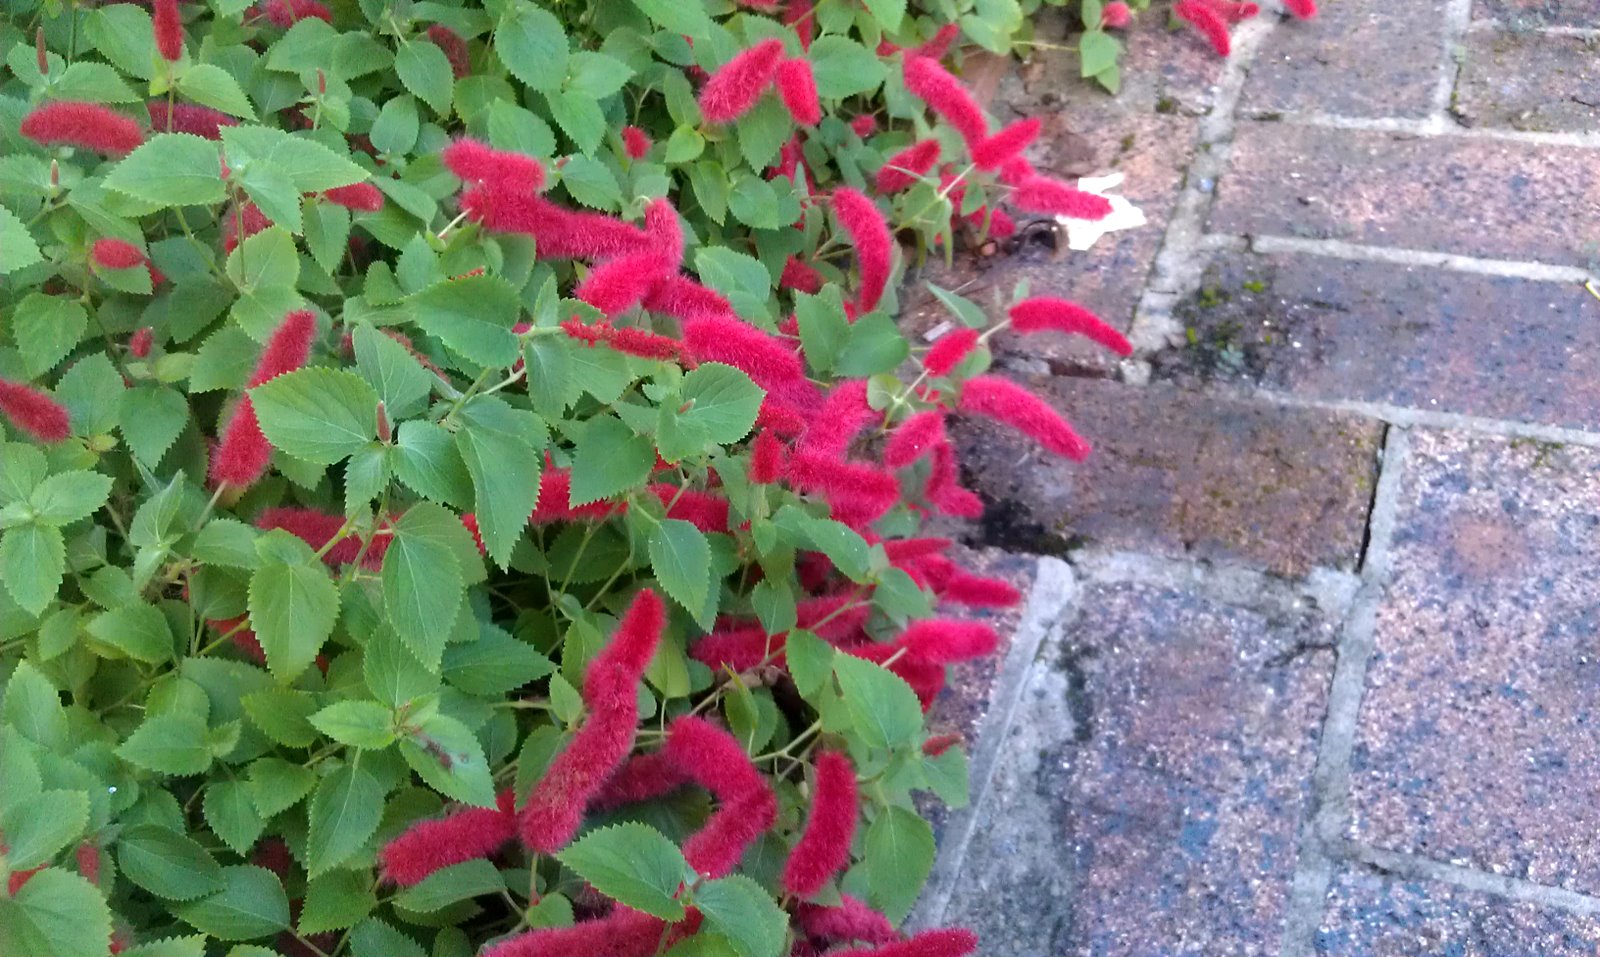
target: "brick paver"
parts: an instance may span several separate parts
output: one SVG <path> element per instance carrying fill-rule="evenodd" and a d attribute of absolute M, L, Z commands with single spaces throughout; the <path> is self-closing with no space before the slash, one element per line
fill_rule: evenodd
<path fill-rule="evenodd" d="M 1511 30 L 1478 30 L 1469 35 L 1462 57 L 1462 69 L 1451 111 L 1464 123 L 1473 126 L 1501 127 L 1519 130 L 1589 132 L 1600 130 L 1600 39 L 1553 35 Z"/>
<path fill-rule="evenodd" d="M 1475 18 L 1494 19 L 1509 25 L 1522 28 L 1553 27 L 1565 27 L 1592 28 L 1600 26 L 1600 0 L 1473 0 L 1473 14 Z"/>

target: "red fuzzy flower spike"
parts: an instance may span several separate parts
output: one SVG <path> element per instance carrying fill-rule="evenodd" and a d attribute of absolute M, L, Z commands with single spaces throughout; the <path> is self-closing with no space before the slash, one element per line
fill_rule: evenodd
<path fill-rule="evenodd" d="M 806 59 L 794 58 L 784 61 L 777 67 L 776 82 L 781 101 L 797 124 L 806 127 L 814 126 L 821 121 L 821 111 L 816 84 L 811 65 Z"/>
<path fill-rule="evenodd" d="M 535 929 L 500 942 L 483 951 L 482 957 L 572 957 L 603 954 L 607 957 L 650 957 L 660 946 L 669 945 L 688 931 L 687 921 L 670 932 L 665 922 L 652 916 L 618 904 L 608 915 L 599 918 L 581 921 L 569 927 L 547 927 Z"/>
<path fill-rule="evenodd" d="M 362 182 L 323 191 L 322 196 L 329 201 L 352 210 L 367 212 L 379 212 L 384 205 L 384 195 L 377 186 L 369 182 Z"/>
<path fill-rule="evenodd" d="M 1101 24 L 1102 28 L 1111 29 L 1118 29 L 1126 26 L 1132 21 L 1132 12 L 1129 6 L 1122 0 L 1113 0 L 1104 6 L 1102 13 Z"/>
<path fill-rule="evenodd" d="M 183 56 L 184 40 L 181 20 L 179 14 L 177 0 L 154 0 L 152 11 L 152 24 L 154 37 L 157 49 L 162 58 L 170 62 L 177 62 Z"/>
<path fill-rule="evenodd" d="M 651 251 L 614 258 L 595 268 L 575 290 L 574 297 L 593 306 L 610 319 L 639 304 L 653 288 L 663 271 L 663 265 L 657 251 Z"/>
<path fill-rule="evenodd" d="M 403 887 L 413 886 L 437 871 L 467 861 L 488 857 L 516 835 L 516 819 L 513 806 L 514 794 L 509 789 L 497 795 L 497 808 L 468 808 L 457 811 L 443 818 L 418 822 L 385 845 L 378 854 L 381 869 L 385 878 Z"/>
<path fill-rule="evenodd" d="M 782 18 L 782 22 L 793 27 L 802 50 L 808 52 L 816 32 L 816 23 L 813 0 L 789 0 Z"/>
<path fill-rule="evenodd" d="M 923 358 L 923 363 L 930 375 L 943 376 L 947 375 L 968 356 L 977 345 L 981 336 L 976 329 L 964 327 L 947 333 L 938 339 Z"/>
<path fill-rule="evenodd" d="M 337 542 L 323 554 L 322 560 L 331 567 L 353 562 L 362 551 L 360 536 L 344 530 L 344 517 L 308 508 L 278 507 L 264 510 L 255 520 L 256 527 L 264 530 L 281 529 L 289 532 L 319 551 L 337 538 Z M 392 535 L 375 536 L 362 559 L 363 567 L 373 570 L 379 569 Z"/>
<path fill-rule="evenodd" d="M 1133 350 L 1125 336 L 1104 322 L 1087 308 L 1066 300 L 1050 297 L 1034 297 L 1016 304 L 1009 312 L 1012 326 L 1016 331 L 1027 334 L 1045 331 L 1056 331 L 1083 336 L 1123 356 L 1130 356 Z"/>
<path fill-rule="evenodd" d="M 809 294 L 814 294 L 821 290 L 823 280 L 821 274 L 812 267 L 791 255 L 786 262 L 779 281 L 780 288 L 788 289 Z"/>
<path fill-rule="evenodd" d="M 670 504 L 666 517 L 688 522 L 703 532 L 728 532 L 730 504 L 726 497 L 710 492 L 691 490 L 680 490 L 677 486 L 666 484 L 653 484 L 648 488 L 665 505 Z"/>
<path fill-rule="evenodd" d="M 946 441 L 943 410 L 934 409 L 916 413 L 899 425 L 894 431 L 885 447 L 884 463 L 893 468 L 905 467 Z"/>
<path fill-rule="evenodd" d="M 222 215 L 222 237 L 225 251 L 231 253 L 242 240 L 262 231 L 272 225 L 272 221 L 253 203 L 247 202 L 238 206 L 231 206 Z"/>
<path fill-rule="evenodd" d="M 1058 180 L 1046 176 L 1034 175 L 1022 181 L 1012 194 L 1009 201 L 1024 211 L 1064 216 L 1077 219 L 1096 220 L 1105 218 L 1111 211 L 1111 203 L 1102 196 L 1078 190 Z"/>
<path fill-rule="evenodd" d="M 606 783 L 591 802 L 591 807 L 600 810 L 607 810 L 664 796 L 688 783 L 691 779 L 663 752 L 636 755 L 628 759 Z"/>
<path fill-rule="evenodd" d="M 1223 17 L 1201 0 L 1180 0 L 1173 8 L 1173 13 L 1189 24 L 1207 40 L 1219 56 L 1226 57 L 1231 53 L 1231 43 L 1226 22 Z"/>
<path fill-rule="evenodd" d="M 1254 2 L 1237 2 L 1237 0 L 1201 0 L 1229 24 L 1234 24 L 1253 18 L 1259 14 L 1261 8 Z"/>
<path fill-rule="evenodd" d="M 67 410 L 50 395 L 29 385 L 0 378 L 0 412 L 17 428 L 44 442 L 59 442 L 70 436 L 70 419 Z"/>
<path fill-rule="evenodd" d="M 878 171 L 875 178 L 875 184 L 878 191 L 885 194 L 897 192 L 913 185 L 934 166 L 940 156 L 940 146 L 937 140 L 930 138 L 919 141 L 889 157 Z"/>
<path fill-rule="evenodd" d="M 817 756 L 815 786 L 811 812 L 801 837 L 788 858 L 782 873 L 782 884 L 787 893 L 807 899 L 820 891 L 827 881 L 847 865 L 858 816 L 857 792 L 855 771 L 848 758 L 838 752 L 824 751 Z"/>
<path fill-rule="evenodd" d="M 130 353 L 136 358 L 141 359 L 147 358 L 152 348 L 154 336 L 153 329 L 147 326 L 139 329 L 130 337 L 129 344 Z"/>
<path fill-rule="evenodd" d="M 892 239 L 884 215 L 873 202 L 862 193 L 847 187 L 840 187 L 833 191 L 833 205 L 840 223 L 850 235 L 855 246 L 861 284 L 854 302 L 860 312 L 869 312 L 877 306 L 887 285 L 892 269 Z"/>
<path fill-rule="evenodd" d="M 771 430 L 764 429 L 758 433 L 753 445 L 752 456 L 749 474 L 750 480 L 758 484 L 770 484 L 777 481 L 781 475 L 784 467 L 784 445 Z"/>
<path fill-rule="evenodd" d="M 42 145 L 70 145 L 110 155 L 121 155 L 130 152 L 143 143 L 144 137 L 137 122 L 100 104 L 68 101 L 57 101 L 38 106 L 21 121 L 20 134 Z"/>
<path fill-rule="evenodd" d="M 240 401 L 219 442 L 211 463 L 211 477 L 215 483 L 246 487 L 254 483 L 266 471 L 272 449 L 262 433 L 250 398 L 247 393 Z M 305 363 L 315 331 L 315 316 L 311 311 L 297 310 L 287 314 L 284 321 L 269 340 L 246 387 L 258 386 L 277 376 L 297 369 Z"/>
<path fill-rule="evenodd" d="M 652 142 L 649 136 L 637 126 L 630 125 L 623 128 L 621 134 L 626 154 L 632 159 L 636 160 L 641 159 L 648 153 L 652 146 Z"/>
<path fill-rule="evenodd" d="M 970 149 L 988 136 L 988 121 L 978 103 L 965 86 L 934 59 L 926 56 L 911 56 L 906 59 L 903 72 L 907 89 L 926 103 L 935 112 L 958 130 Z"/>
<path fill-rule="evenodd" d="M 992 653 L 998 644 L 998 635 L 992 627 L 980 622 L 945 619 L 925 619 L 911 624 L 896 640 L 895 644 L 906 649 L 909 656 L 922 661 L 942 665 L 975 659 Z"/>
<path fill-rule="evenodd" d="M 699 830 L 683 843 L 684 859 L 699 873 L 714 879 L 728 875 L 738 864 L 746 848 L 773 824 L 777 814 L 777 799 L 768 783 L 732 735 L 700 717 L 677 718 L 668 729 L 666 753 L 673 763 L 717 798 L 719 807 Z"/>
<path fill-rule="evenodd" d="M 486 186 L 467 191 L 462 197 L 462 209 L 488 230 L 528 234 L 536 238 L 540 257 L 546 259 L 570 258 L 603 259 L 649 250 L 652 241 L 646 232 L 630 224 L 604 214 L 569 210 L 536 195 L 501 190 Z"/>
<path fill-rule="evenodd" d="M 754 381 L 770 392 L 805 383 L 804 367 L 796 353 L 778 338 L 745 323 L 730 314 L 720 316 L 696 316 L 683 320 L 684 341 L 690 354 L 700 363 L 715 361 L 734 366 L 749 374 Z"/>
<path fill-rule="evenodd" d="M 720 124 L 732 122 L 753 108 L 773 79 L 784 53 L 783 42 L 775 38 L 769 38 L 741 52 L 716 71 L 701 90 L 699 102 L 702 114 L 707 121 Z"/>
<path fill-rule="evenodd" d="M 963 383 L 958 407 L 964 412 L 984 416 L 1009 425 L 1029 436 L 1051 452 L 1080 462 L 1088 456 L 1090 447 L 1050 405 L 1024 388 L 1008 380 L 992 375 L 980 375 Z"/>
<path fill-rule="evenodd" d="M 973 161 L 979 168 L 988 171 L 998 170 L 1007 162 L 1019 156 L 1037 137 L 1041 128 L 1041 121 L 1035 117 L 1018 121 L 1007 126 L 992 136 L 986 138 L 971 148 Z"/>
<path fill-rule="evenodd" d="M 956 928 L 923 931 L 905 940 L 874 947 L 831 951 L 827 957 L 966 957 L 976 951 L 978 944 L 977 936 L 969 930 Z"/>
<path fill-rule="evenodd" d="M 637 594 L 608 644 L 591 660 L 585 676 L 583 694 L 587 715 L 565 750 L 554 761 L 533 790 L 520 813 L 519 831 L 526 846 L 540 853 L 553 853 L 567 844 L 580 827 L 587 804 L 622 763 L 633 746 L 638 720 L 637 686 L 656 650 L 666 618 L 661 598 L 647 588 Z"/>
<path fill-rule="evenodd" d="M 536 192 L 545 185 L 545 173 L 542 165 L 534 158 L 518 153 L 493 149 L 480 141 L 465 137 L 457 140 L 440 153 L 441 159 L 449 170 L 465 182 L 486 184 L 493 191 L 524 194 Z"/>
<path fill-rule="evenodd" d="M 445 55 L 454 76 L 458 80 L 470 74 L 470 56 L 466 41 L 452 29 L 442 24 L 433 24 L 426 30 L 426 35 Z"/>
<path fill-rule="evenodd" d="M 1292 15 L 1299 19 L 1309 19 L 1317 16 L 1318 10 L 1315 0 L 1284 0 L 1284 5 Z"/>
<path fill-rule="evenodd" d="M 642 358 L 660 360 L 671 360 L 679 357 L 681 345 L 677 340 L 641 329 L 625 328 L 613 328 L 606 333 L 605 342 L 616 351 Z"/>
<path fill-rule="evenodd" d="M 660 262 L 659 270 L 665 272 L 675 271 L 681 266 L 683 255 L 683 238 L 681 222 L 671 202 L 665 198 L 656 198 L 645 209 L 645 229 L 652 242 L 652 248 Z"/>
<path fill-rule="evenodd" d="M 858 433 L 879 415 L 868 404 L 867 384 L 864 379 L 840 381 L 829 393 L 823 405 L 806 430 L 801 446 L 806 453 L 819 458 L 841 460 Z"/>
<path fill-rule="evenodd" d="M 144 264 L 146 260 L 145 254 L 136 246 L 124 240 L 106 237 L 96 240 L 91 247 L 90 255 L 96 266 L 105 269 L 127 269 Z"/>
<path fill-rule="evenodd" d="M 874 133 L 877 127 L 877 122 L 875 116 L 868 114 L 861 114 L 852 118 L 849 124 L 852 131 L 860 138 L 864 139 Z"/>
<path fill-rule="evenodd" d="M 220 127 L 237 125 L 238 120 L 216 110 L 192 104 L 169 104 L 164 100 L 153 100 L 148 102 L 147 107 L 152 127 L 158 132 L 188 133 L 213 140 L 220 140 Z"/>
<path fill-rule="evenodd" d="M 934 36 L 922 44 L 912 49 L 912 56 L 926 57 L 935 60 L 942 60 L 946 55 L 954 42 L 960 36 L 960 29 L 958 25 L 953 23 L 947 23 L 940 27 Z"/>
<path fill-rule="evenodd" d="M 974 575 L 958 569 L 939 590 L 940 600 L 972 607 L 1006 608 L 1015 606 L 1021 602 L 1023 596 L 1016 588 L 1003 580 Z"/>
<path fill-rule="evenodd" d="M 870 944 L 885 944 L 898 940 L 899 936 L 894 927 L 885 916 L 854 897 L 841 895 L 839 906 L 827 907 L 805 904 L 798 907 L 795 912 L 797 924 L 806 935 L 828 943 L 858 941 Z"/>
<path fill-rule="evenodd" d="M 275 25 L 284 28 L 288 28 L 300 20 L 315 17 L 331 24 L 332 14 L 328 7 L 317 0 L 266 0 L 257 7 L 257 12 Z"/>

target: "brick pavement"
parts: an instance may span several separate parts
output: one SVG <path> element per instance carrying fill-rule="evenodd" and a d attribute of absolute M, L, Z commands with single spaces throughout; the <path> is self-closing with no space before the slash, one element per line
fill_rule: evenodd
<path fill-rule="evenodd" d="M 1120 170 L 1151 225 L 1061 257 L 1037 247 L 923 276 L 996 302 L 1025 278 L 1034 292 L 1079 298 L 1129 334 L 1139 351 L 1120 365 L 1070 342 L 996 343 L 995 363 L 1054 401 L 1099 447 L 1087 465 L 1068 468 L 985 426 L 961 427 L 968 480 L 989 502 L 986 520 L 956 531 L 1010 578 L 1035 584 L 999 663 L 962 674 L 934 715 L 971 738 L 973 802 L 939 818 L 940 858 L 916 920 L 971 923 L 993 957 L 1310 957 L 1589 957 L 1600 952 L 1600 839 L 1594 826 L 1600 756 L 1600 303 L 1582 285 L 1600 272 L 1600 5 L 1594 0 L 1330 0 L 1320 21 L 1292 23 L 1271 10 L 1235 30 L 1235 55 L 1224 63 L 1150 13 L 1129 36 L 1127 87 L 1114 99 L 1081 85 L 1073 57 L 1047 46 L 1018 70 L 984 74 L 997 116 L 1042 115 L 1047 133 L 1034 159 L 1065 176 Z M 904 322 L 920 334 L 941 317 L 914 282 Z M 1044 14 L 1038 35 L 1062 39 L 1067 22 Z"/>

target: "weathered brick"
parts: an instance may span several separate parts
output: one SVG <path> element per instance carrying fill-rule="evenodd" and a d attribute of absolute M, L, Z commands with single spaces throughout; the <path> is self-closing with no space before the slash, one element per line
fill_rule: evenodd
<path fill-rule="evenodd" d="M 1600 129 L 1600 39 L 1500 30 L 1478 30 L 1468 35 L 1452 111 L 1468 126 L 1508 127 L 1521 130 L 1593 132 Z"/>
<path fill-rule="evenodd" d="M 1217 255 L 1204 274 L 1201 290 L 1177 311 L 1188 330 L 1188 344 L 1156 356 L 1157 374 L 1182 381 L 1237 381 L 1313 398 L 1382 402 L 1415 408 L 1590 429 L 1600 420 L 1600 304 L 1579 285 L 1485 276 L 1431 268 L 1344 260 L 1307 255 L 1256 255 L 1242 252 Z"/>
<path fill-rule="evenodd" d="M 1086 463 L 1076 464 L 1053 456 L 1006 429 L 987 424 L 961 423 L 955 429 L 964 467 L 973 485 L 991 504 L 981 525 L 981 537 L 990 544 L 1039 551 L 1059 551 L 1080 540 L 1180 557 L 1237 561 L 1288 574 L 1302 574 L 1312 565 L 1350 568 L 1359 556 L 1382 430 L 1370 420 L 1320 410 L 1296 409 L 1199 395 L 1164 385 L 1135 387 L 1107 381 L 1055 378 L 1040 389 L 1097 447 Z"/>
<path fill-rule="evenodd" d="M 1600 237 L 1600 154 L 1593 150 L 1461 137 L 1421 137 L 1275 123 L 1244 123 L 1237 132 L 1231 169 L 1222 179 L 1210 226 L 1222 232 L 1328 238 L 1365 244 L 1582 266 L 1591 260 Z"/>
<path fill-rule="evenodd" d="M 1512 26 L 1530 28 L 1557 26 L 1592 27 L 1600 23 L 1600 0 L 1475 0 L 1473 7 L 1474 19 L 1495 19 Z"/>
<path fill-rule="evenodd" d="M 1340 874 L 1330 890 L 1328 907 L 1316 940 L 1315 953 L 1329 957 L 1534 957 L 1592 957 L 1600 946 L 1600 920 L 1495 897 L 1434 882 L 1403 882 L 1372 874 L 1352 871 Z"/>
<path fill-rule="evenodd" d="M 1419 432 L 1404 470 L 1393 544 L 1393 576 L 1376 618 L 1375 642 L 1352 760 L 1352 834 L 1365 842 L 1590 893 L 1600 892 L 1600 845 L 1593 840 L 1593 799 L 1600 784 L 1600 701 L 1594 692 L 1600 675 L 1600 513 L 1600 450 L 1447 433 Z"/>
<path fill-rule="evenodd" d="M 1248 112 L 1317 112 L 1366 117 L 1423 117 L 1430 112 L 1443 65 L 1441 55 L 1446 21 L 1443 0 L 1341 0 L 1321 5 L 1317 19 L 1305 22 L 1287 21 L 1269 34 L 1252 65 L 1240 106 Z"/>
<path fill-rule="evenodd" d="M 1194 591 L 1138 584 L 1099 584 L 1082 590 L 1076 612 L 1044 646 L 998 762 L 991 791 L 977 814 L 972 840 L 944 921 L 977 929 L 985 957 L 1239 957 L 1276 954 L 1296 853 L 1296 828 L 1306 808 L 1317 734 L 1333 663 L 1332 626 L 1314 606 L 1254 608 L 1230 604 Z"/>

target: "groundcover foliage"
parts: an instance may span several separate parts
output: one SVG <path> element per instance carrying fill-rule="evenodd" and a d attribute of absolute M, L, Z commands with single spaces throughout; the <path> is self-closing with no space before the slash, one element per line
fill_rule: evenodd
<path fill-rule="evenodd" d="M 956 957 L 975 945 L 964 930 L 898 934 L 934 858 L 914 794 L 962 803 L 967 771 L 959 741 L 927 737 L 922 716 L 953 662 L 992 652 L 995 632 L 948 609 L 1015 603 L 1014 589 L 961 570 L 921 528 L 930 514 L 976 515 L 982 504 L 962 486 L 944 422 L 953 411 L 1008 421 L 1056 453 L 1080 458 L 1088 447 L 1048 405 L 987 370 L 989 337 L 1063 329 L 1127 352 L 1123 339 L 1070 301 L 1037 297 L 986 309 L 942 289 L 956 331 L 915 349 L 893 323 L 902 259 L 1011 227 L 1004 206 L 1093 218 L 1106 202 L 1036 173 L 1022 157 L 1038 123 L 995 129 L 943 63 L 965 41 L 1003 49 L 1023 22 L 1015 4 L 829 0 L 771 5 L 669 0 L 422 2 L 51 3 L 8 4 L 0 135 L 0 953 L 43 957 L 544 954 L 772 956 L 846 950 Z"/>

